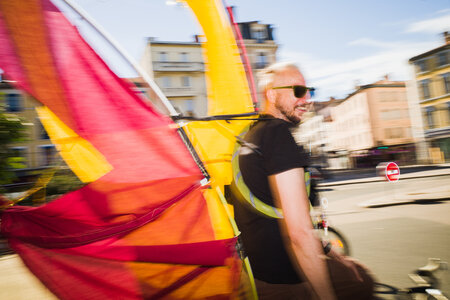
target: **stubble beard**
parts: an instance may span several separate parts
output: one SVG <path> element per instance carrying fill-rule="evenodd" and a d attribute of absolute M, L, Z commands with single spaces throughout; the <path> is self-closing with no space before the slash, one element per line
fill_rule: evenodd
<path fill-rule="evenodd" d="M 295 107 L 294 109 L 290 109 L 284 106 L 279 102 L 281 101 L 276 101 L 275 106 L 279 111 L 282 115 L 283 115 L 292 123 L 296 125 L 300 123 L 301 119 L 300 117 L 296 115 L 295 111 Z"/>

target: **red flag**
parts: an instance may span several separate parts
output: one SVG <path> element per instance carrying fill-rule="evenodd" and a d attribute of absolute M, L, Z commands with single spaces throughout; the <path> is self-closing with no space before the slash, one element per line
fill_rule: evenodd
<path fill-rule="evenodd" d="M 128 84 L 114 74 L 84 40 L 56 7 L 48 0 L 0 1 L 0 67 L 10 79 L 49 108 L 68 126 L 100 152 L 113 169 L 101 178 L 42 207 L 14 207 L 2 212 L 2 231 L 30 269 L 53 292 L 62 299 L 104 299 L 113 298 L 130 299 L 139 298 L 202 299 L 210 297 L 229 298 L 235 288 L 237 272 L 234 239 L 216 240 L 199 181 L 203 177 L 172 125 L 172 121 L 144 103 L 130 88 Z"/>

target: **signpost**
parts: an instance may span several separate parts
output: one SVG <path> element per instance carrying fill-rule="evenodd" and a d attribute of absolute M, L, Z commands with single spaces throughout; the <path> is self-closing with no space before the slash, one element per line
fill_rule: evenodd
<path fill-rule="evenodd" d="M 394 162 L 385 162 L 377 165 L 377 171 L 378 175 L 386 179 L 387 181 L 392 182 L 396 182 L 399 180 L 400 176 L 400 169 L 396 163 Z"/>
<path fill-rule="evenodd" d="M 397 164 L 393 162 L 389 162 L 386 167 L 385 175 L 386 177 L 389 182 L 396 182 L 399 180 L 400 176 L 400 170 Z"/>
<path fill-rule="evenodd" d="M 385 179 L 386 181 L 391 182 L 396 182 L 399 180 L 400 176 L 400 169 L 398 165 L 394 162 L 384 162 L 377 165 L 376 169 L 378 176 L 379 176 Z M 390 200 L 386 200 L 389 201 L 396 200 L 395 190 L 395 186 L 390 186 L 393 188 L 387 188 L 385 184 L 384 189 L 386 194 L 385 197 Z"/>

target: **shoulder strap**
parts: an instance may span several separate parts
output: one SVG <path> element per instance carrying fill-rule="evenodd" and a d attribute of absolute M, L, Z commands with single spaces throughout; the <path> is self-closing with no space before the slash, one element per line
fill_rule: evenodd
<path fill-rule="evenodd" d="M 232 171 L 233 179 L 230 186 L 231 191 L 236 198 L 242 203 L 247 206 L 253 209 L 260 214 L 267 217 L 272 218 L 283 218 L 283 214 L 281 209 L 272 206 L 267 204 L 259 199 L 253 194 L 245 183 L 242 176 L 239 166 L 239 153 L 241 146 L 240 144 L 244 144 L 244 146 L 248 146 L 243 142 L 242 136 L 248 131 L 248 127 L 237 137 L 236 137 L 238 141 L 235 145 L 231 162 L 232 166 Z M 308 197 L 310 193 L 310 173 L 305 170 L 305 179 Z M 249 148 L 253 151 L 253 147 L 257 147 L 253 145 Z M 257 154 L 262 155 L 258 148 Z"/>

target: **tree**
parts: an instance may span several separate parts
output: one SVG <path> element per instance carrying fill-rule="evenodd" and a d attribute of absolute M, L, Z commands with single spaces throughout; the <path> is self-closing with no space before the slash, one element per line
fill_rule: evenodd
<path fill-rule="evenodd" d="M 10 113 L 6 113 L 4 106 L 0 106 L 0 185 L 11 183 L 15 179 L 15 175 L 12 169 L 23 167 L 22 160 L 23 158 L 15 156 L 10 147 L 12 143 L 20 141 L 25 138 L 25 127 L 22 122 L 21 118 L 16 115 Z"/>
<path fill-rule="evenodd" d="M 55 196 L 59 196 L 68 192 L 76 190 L 84 186 L 85 184 L 79 180 L 77 176 L 69 169 L 64 168 L 60 168 L 54 175 L 46 187 L 46 194 L 51 198 L 46 200 L 49 201 Z"/>

